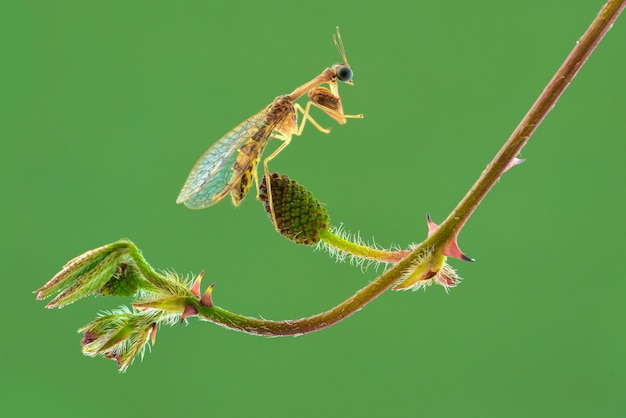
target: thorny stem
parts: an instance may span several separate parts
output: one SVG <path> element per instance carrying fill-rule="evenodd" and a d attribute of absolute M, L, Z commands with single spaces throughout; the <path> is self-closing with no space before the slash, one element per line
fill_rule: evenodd
<path fill-rule="evenodd" d="M 407 257 L 368 285 L 340 304 L 325 312 L 305 318 L 294 320 L 277 321 L 253 318 L 232 313 L 216 306 L 208 308 L 200 304 L 196 307 L 201 318 L 227 328 L 251 334 L 267 336 L 295 336 L 314 332 L 329 327 L 355 313 L 385 291 L 399 279 L 410 267 L 412 263 Z"/>
<path fill-rule="evenodd" d="M 562 94 L 623 10 L 626 5 L 626 0 L 609 0 L 604 6 L 530 109 L 493 160 L 486 168 L 477 181 L 440 227 L 436 234 L 431 238 L 434 245 L 444 242 L 457 234 L 491 188 L 507 169 L 514 164 L 514 160 L 541 122 L 555 105 Z"/>
<path fill-rule="evenodd" d="M 514 164 L 516 157 L 541 122 L 553 107 L 569 84 L 620 14 L 626 5 L 626 0 L 609 0 L 602 9 L 523 119 L 471 189 L 434 234 L 417 247 L 404 259 L 342 303 L 325 312 L 313 316 L 292 321 L 275 321 L 252 318 L 234 314 L 217 307 L 200 307 L 199 313 L 202 318 L 225 327 L 253 334 L 275 336 L 297 335 L 316 331 L 330 326 L 344 319 L 357 311 L 395 284 L 420 257 L 427 248 L 441 248 L 457 235 L 479 204 L 503 173 Z"/>

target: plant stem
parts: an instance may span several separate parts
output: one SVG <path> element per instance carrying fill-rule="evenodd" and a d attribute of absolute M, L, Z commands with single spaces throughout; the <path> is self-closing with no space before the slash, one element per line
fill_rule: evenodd
<path fill-rule="evenodd" d="M 562 94 L 623 10 L 626 4 L 626 0 L 609 0 L 602 9 L 535 102 L 504 145 L 473 186 L 440 227 L 433 238 L 433 244 L 444 242 L 457 235 L 471 215 L 495 183 L 511 165 L 516 157 L 539 125 L 554 106 Z"/>
<path fill-rule="evenodd" d="M 342 303 L 327 311 L 313 316 L 292 321 L 275 321 L 252 318 L 231 313 L 218 307 L 198 307 L 199 314 L 204 319 L 235 330 L 254 334 L 272 336 L 298 335 L 313 332 L 330 326 L 346 318 L 356 312 L 392 286 L 410 270 L 428 248 L 442 248 L 452 239 L 456 237 L 473 212 L 502 174 L 513 165 L 516 157 L 541 122 L 554 106 L 566 88 L 615 21 L 626 5 L 626 0 L 610 0 L 605 5 L 515 130 L 473 186 L 436 232 L 416 248 L 404 259 Z"/>
<path fill-rule="evenodd" d="M 276 321 L 254 318 L 236 314 L 216 306 L 212 307 L 206 307 L 200 304 L 196 306 L 199 316 L 203 319 L 217 324 L 227 328 L 251 334 L 267 336 L 290 336 L 306 334 L 326 328 L 348 317 L 359 310 L 385 291 L 402 277 L 411 266 L 411 260 L 405 258 L 368 285 L 340 304 L 325 312 L 312 316 L 295 320 Z"/>
<path fill-rule="evenodd" d="M 392 251 L 375 248 L 360 244 L 344 238 L 328 230 L 320 232 L 321 239 L 328 248 L 344 252 L 356 258 L 362 258 L 370 260 L 388 263 L 397 263 L 411 252 L 407 250 L 402 250 Z"/>

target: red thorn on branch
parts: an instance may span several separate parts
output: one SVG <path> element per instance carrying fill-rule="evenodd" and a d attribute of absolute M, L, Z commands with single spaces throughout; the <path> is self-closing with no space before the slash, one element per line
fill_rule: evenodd
<path fill-rule="evenodd" d="M 185 321 L 188 317 L 198 315 L 198 310 L 197 312 L 196 308 L 191 305 L 186 305 L 183 312 L 181 316 L 181 322 Z"/>
<path fill-rule="evenodd" d="M 155 323 L 153 323 L 151 327 L 151 341 L 153 347 L 155 345 L 157 328 L 157 324 Z"/>
<path fill-rule="evenodd" d="M 208 307 L 212 307 L 213 305 L 212 296 L 212 292 L 215 284 L 213 283 L 207 288 L 200 301 L 201 304 Z"/>
<path fill-rule="evenodd" d="M 459 259 L 470 262 L 474 262 L 474 259 L 467 256 L 462 252 L 458 246 L 456 236 L 449 241 L 443 251 L 443 255 Z"/>
<path fill-rule="evenodd" d="M 470 262 L 474 262 L 475 260 L 465 255 L 459 248 L 457 243 L 457 239 L 458 231 L 456 235 L 451 238 L 446 245 L 443 250 L 443 255 L 459 259 Z M 440 226 L 433 221 L 429 213 L 427 213 L 428 238 L 433 235 L 439 228 Z"/>
<path fill-rule="evenodd" d="M 200 288 L 201 282 L 205 271 L 201 271 L 198 275 L 197 277 L 190 288 L 190 291 L 198 298 L 200 298 Z"/>
<path fill-rule="evenodd" d="M 524 161 L 525 163 L 525 159 L 521 159 L 516 157 L 517 158 L 513 158 L 507 165 L 504 170 L 504 172 L 506 172 L 513 167 L 523 163 Z"/>
<path fill-rule="evenodd" d="M 427 213 L 427 219 L 428 233 L 428 237 L 430 237 L 439 227 L 439 225 L 434 222 L 431 217 L 429 213 Z"/>

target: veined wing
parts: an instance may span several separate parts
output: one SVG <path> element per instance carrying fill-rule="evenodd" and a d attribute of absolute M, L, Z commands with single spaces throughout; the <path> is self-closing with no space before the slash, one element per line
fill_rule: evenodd
<path fill-rule="evenodd" d="M 183 203 L 188 207 L 194 209 L 201 209 L 215 204 L 227 195 L 232 189 L 233 166 L 237 160 L 239 148 L 255 135 L 258 130 L 265 125 L 267 116 L 267 109 L 264 110 L 249 118 L 227 133 L 205 152 L 192 169 L 177 199 L 177 203 Z"/>

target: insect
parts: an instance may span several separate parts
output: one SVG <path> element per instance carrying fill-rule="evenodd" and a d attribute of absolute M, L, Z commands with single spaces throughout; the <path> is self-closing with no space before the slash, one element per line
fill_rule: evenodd
<path fill-rule="evenodd" d="M 293 135 L 299 136 L 302 132 L 307 120 L 321 132 L 329 133 L 330 129 L 323 128 L 309 114 L 312 105 L 320 109 L 340 124 L 345 124 L 348 118 L 362 118 L 363 114 L 353 115 L 344 114 L 340 97 L 338 93 L 338 80 L 351 85 L 353 73 L 348 64 L 338 26 L 333 41 L 343 61 L 325 69 L 316 77 L 297 88 L 289 94 L 279 96 L 263 110 L 244 121 L 227 133 L 206 151 L 192 169 L 178 197 L 176 202 L 193 209 L 200 209 L 208 207 L 220 201 L 230 193 L 233 203 L 237 206 L 247 194 L 254 178 L 258 196 L 258 181 L 257 166 L 262 154 L 270 139 L 275 137 L 283 142 L 275 151 L 263 160 L 263 164 L 273 222 L 275 220 L 268 172 L 268 162 L 277 156 L 290 142 Z M 294 101 L 304 95 L 308 94 L 308 101 L 304 108 Z M 302 121 L 298 124 L 297 112 L 302 113 Z M 328 88 L 321 86 L 327 84 Z"/>

